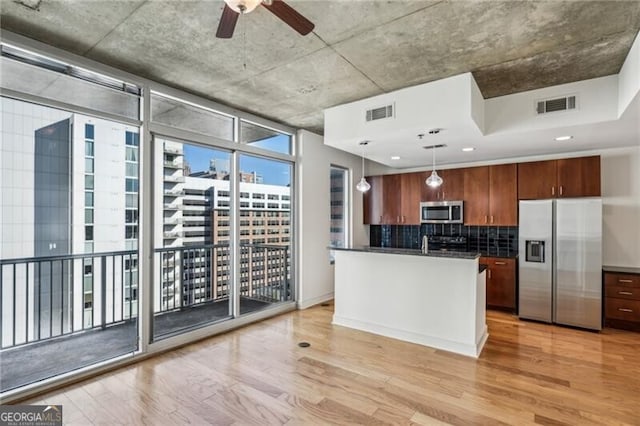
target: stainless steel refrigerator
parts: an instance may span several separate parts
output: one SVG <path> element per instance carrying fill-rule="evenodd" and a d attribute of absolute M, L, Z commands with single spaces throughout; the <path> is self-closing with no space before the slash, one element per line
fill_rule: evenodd
<path fill-rule="evenodd" d="M 596 330 L 602 329 L 602 202 L 600 198 L 577 198 L 571 199 L 519 201 L 519 317 L 523 318 Z"/>

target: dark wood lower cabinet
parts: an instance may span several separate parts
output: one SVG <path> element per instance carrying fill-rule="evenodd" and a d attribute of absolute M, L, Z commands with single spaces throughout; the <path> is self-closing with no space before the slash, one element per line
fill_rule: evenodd
<path fill-rule="evenodd" d="M 640 331 L 640 274 L 627 274 L 604 272 L 604 303 L 605 325 L 609 327 Z"/>
<path fill-rule="evenodd" d="M 487 307 L 501 309 L 511 311 L 515 311 L 516 307 L 516 259 L 512 258 L 504 258 L 482 257 L 479 262 L 487 265 L 486 288 L 486 301 Z"/>

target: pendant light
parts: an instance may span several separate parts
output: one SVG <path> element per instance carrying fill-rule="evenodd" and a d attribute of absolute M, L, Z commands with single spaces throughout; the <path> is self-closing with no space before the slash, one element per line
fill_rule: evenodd
<path fill-rule="evenodd" d="M 433 188 L 437 188 L 441 186 L 443 182 L 443 180 L 437 173 L 435 169 L 435 156 L 436 144 L 431 147 L 432 151 L 432 171 L 431 175 L 427 178 L 425 182 L 429 187 Z M 433 130 L 428 133 L 432 134 L 437 134 L 441 130 Z M 419 137 L 421 140 L 424 136 L 424 134 L 420 134 Z"/>
<path fill-rule="evenodd" d="M 356 188 L 358 191 L 363 193 L 368 191 L 371 187 L 371 185 L 366 181 L 365 176 L 364 152 L 364 147 L 370 142 L 366 141 L 363 141 L 358 144 L 363 147 L 361 156 L 362 158 L 362 175 L 361 180 L 357 183 Z"/>

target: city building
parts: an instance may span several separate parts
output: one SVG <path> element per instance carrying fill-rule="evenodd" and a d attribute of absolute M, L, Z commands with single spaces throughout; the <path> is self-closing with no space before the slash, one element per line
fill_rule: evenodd
<path fill-rule="evenodd" d="M 163 241 L 161 255 L 162 271 L 162 299 L 157 299 L 156 310 L 164 311 L 178 307 L 222 299 L 229 296 L 229 283 L 231 267 L 228 247 L 231 236 L 230 219 L 229 161 L 215 158 L 209 159 L 209 169 L 193 172 L 184 153 L 184 144 L 160 139 L 157 149 L 162 151 L 163 186 L 158 191 L 156 199 L 162 201 L 162 206 L 158 205 L 156 212 L 157 219 L 162 221 L 163 228 L 156 227 L 157 238 Z M 263 184 L 263 178 L 256 172 L 240 171 L 239 227 L 240 245 L 243 251 L 241 263 L 242 294 L 253 297 L 267 297 L 268 292 L 264 290 L 281 280 L 283 262 L 290 266 L 290 258 L 280 259 L 281 251 L 270 253 L 270 249 L 259 245 L 289 246 L 291 239 L 291 195 L 289 187 Z"/>
<path fill-rule="evenodd" d="M 4 346 L 14 339 L 19 341 L 38 340 L 92 327 L 98 323 L 94 308 L 95 302 L 102 302 L 94 277 L 104 267 L 93 253 L 123 252 L 137 249 L 138 193 L 138 129 L 79 114 L 66 114 L 44 107 L 2 98 L 3 121 L 13 123 L 3 138 L 3 165 L 12 164 L 13 176 L 21 179 L 3 179 L 1 187 L 3 195 L 2 211 L 3 229 L 0 253 L 3 259 L 35 257 L 54 260 L 28 264 L 26 268 L 15 268 L 16 280 L 27 283 L 18 296 L 26 302 L 17 304 L 15 316 L 24 320 L 3 322 L 16 328 L 10 333 L 3 333 Z M 106 309 L 115 312 L 110 321 L 126 319 L 137 312 L 137 255 L 132 254 L 114 259 L 116 263 L 108 265 L 105 275 L 112 281 L 114 295 L 104 302 Z M 68 255 L 86 256 L 75 260 L 57 260 Z"/>

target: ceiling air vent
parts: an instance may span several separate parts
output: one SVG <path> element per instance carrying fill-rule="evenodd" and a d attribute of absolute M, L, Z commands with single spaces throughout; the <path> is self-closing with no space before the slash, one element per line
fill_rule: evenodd
<path fill-rule="evenodd" d="M 537 102 L 537 106 L 536 108 L 537 114 L 544 114 L 552 112 L 563 111 L 568 110 L 572 110 L 576 108 L 576 95 L 570 96 L 544 100 Z"/>
<path fill-rule="evenodd" d="M 366 121 L 368 122 L 393 117 L 393 109 L 394 111 L 393 105 L 388 105 L 382 107 L 371 109 L 366 111 Z"/>
<path fill-rule="evenodd" d="M 448 146 L 445 144 L 435 144 L 437 145 L 433 145 L 423 146 L 424 149 L 433 149 L 444 148 Z"/>

